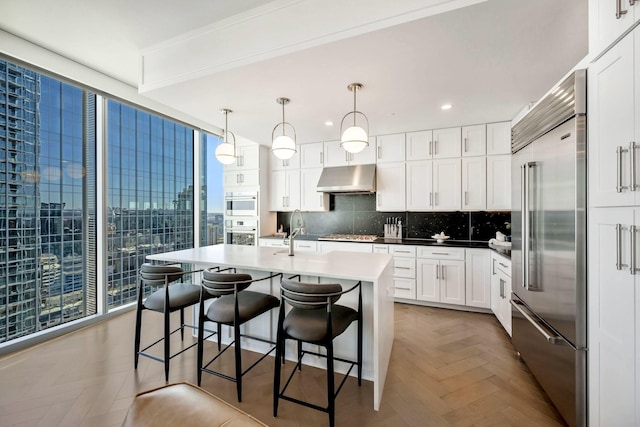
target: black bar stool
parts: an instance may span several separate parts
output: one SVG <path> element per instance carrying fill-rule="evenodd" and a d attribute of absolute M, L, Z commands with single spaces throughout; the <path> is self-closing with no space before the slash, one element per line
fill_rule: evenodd
<path fill-rule="evenodd" d="M 281 303 L 279 313 L 277 333 L 277 347 L 275 361 L 274 388 L 274 416 L 277 416 L 279 398 L 328 413 L 330 426 L 335 426 L 335 399 L 353 368 L 357 364 L 358 385 L 361 386 L 362 372 L 362 300 L 361 281 L 344 292 L 340 284 L 328 284 L 306 283 L 286 279 L 281 282 Z M 327 407 L 323 407 L 286 395 L 285 392 L 297 369 L 301 371 L 302 359 L 306 353 L 327 358 Z M 333 340 L 344 332 L 355 321 L 357 321 L 357 361 L 347 360 L 335 357 L 333 351 Z M 284 362 L 284 355 L 286 339 L 298 340 L 298 360 L 282 390 L 280 390 L 281 366 Z M 359 291 L 357 311 L 351 308 L 335 304 L 343 294 L 353 291 L 357 287 Z M 336 391 L 334 381 L 334 359 L 351 365 Z M 326 347 L 326 355 L 321 354 L 302 349 L 302 342 Z M 292 307 L 285 317 L 285 302 Z"/>
<path fill-rule="evenodd" d="M 140 355 L 164 363 L 166 380 L 168 381 L 170 360 L 174 357 L 198 344 L 194 343 L 174 354 L 170 355 L 170 336 L 179 330 L 184 341 L 184 327 L 195 328 L 192 324 L 185 324 L 184 315 L 184 309 L 198 303 L 200 299 L 200 285 L 185 283 L 173 283 L 182 279 L 186 275 L 197 271 L 185 271 L 180 266 L 164 265 L 155 265 L 148 263 L 143 263 L 139 271 L 139 280 L 136 317 L 134 366 L 137 370 Z M 142 315 L 143 310 L 149 310 L 164 314 L 164 332 L 162 337 L 151 344 L 140 350 Z M 164 357 L 160 358 L 145 351 L 157 344 L 164 340 Z M 180 326 L 174 330 L 170 331 L 170 313 L 180 310 Z M 144 286 L 161 287 L 144 299 Z"/>
<path fill-rule="evenodd" d="M 281 273 L 275 274 L 254 280 L 250 274 L 222 273 L 216 270 L 208 269 L 203 272 L 202 291 L 199 308 L 198 365 L 197 382 L 200 387 L 203 371 L 231 381 L 236 382 L 238 401 L 242 402 L 242 377 L 275 349 L 275 342 L 262 338 L 241 333 L 240 326 L 250 320 L 279 306 L 279 300 L 275 296 L 246 290 L 252 283 L 277 277 L 282 277 Z M 241 337 L 257 340 L 273 345 L 268 352 L 264 353 L 261 358 L 244 371 L 242 371 Z M 205 320 L 217 323 L 218 343 L 218 352 L 207 364 L 203 363 L 204 325 Z M 229 376 L 208 367 L 221 356 L 232 344 L 235 349 L 235 376 Z M 221 350 L 220 336 L 221 325 L 226 325 L 232 327 L 234 332 L 234 340 Z M 211 297 L 216 298 L 205 311 L 205 300 Z"/>

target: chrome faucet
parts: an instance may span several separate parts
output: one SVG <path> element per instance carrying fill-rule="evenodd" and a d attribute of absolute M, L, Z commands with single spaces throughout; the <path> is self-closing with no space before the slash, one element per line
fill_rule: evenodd
<path fill-rule="evenodd" d="M 290 226 L 289 247 L 289 251 L 288 256 L 294 256 L 294 240 L 298 233 L 304 235 L 305 233 L 304 221 L 303 218 L 302 213 L 299 209 L 295 209 L 292 213 L 290 219 Z M 294 217 L 297 212 L 300 218 L 300 227 L 293 229 L 293 223 Z"/>

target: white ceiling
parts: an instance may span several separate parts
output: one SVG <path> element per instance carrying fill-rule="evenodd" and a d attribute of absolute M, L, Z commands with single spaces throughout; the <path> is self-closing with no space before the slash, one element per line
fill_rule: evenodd
<path fill-rule="evenodd" d="M 287 120 L 295 126 L 299 142 L 339 139 L 339 120 L 352 108 L 352 95 L 345 89 L 350 82 L 362 82 L 365 88 L 358 94 L 358 109 L 368 116 L 372 135 L 508 120 L 512 119 L 525 105 L 541 96 L 587 54 L 587 0 L 490 0 L 478 3 L 473 0 L 439 1 L 465 7 L 441 13 L 405 16 L 404 22 L 378 20 L 367 28 L 354 18 L 353 30 L 333 39 L 307 38 L 312 41 L 285 52 L 271 51 L 252 60 L 209 71 L 143 91 L 144 95 L 218 127 L 224 127 L 224 116 L 219 113 L 220 108 L 230 108 L 229 129 L 242 136 L 263 144 L 269 144 L 272 129 L 281 118 L 281 107 L 274 101 L 279 97 L 292 98 L 286 109 Z M 141 80 L 141 58 L 144 53 L 173 39 L 201 33 L 215 23 L 238 21 L 249 13 L 293 6 L 304 9 L 305 0 L 128 0 L 50 0 L 30 1 L 0 0 L 0 28 L 135 87 Z M 288 27 L 288 36 L 300 32 L 317 17 L 300 16 L 282 23 Z M 242 42 L 259 45 L 270 37 L 267 31 L 246 32 Z M 323 17 L 320 27 L 332 24 L 330 16 L 339 16 L 340 8 Z M 222 40 L 231 52 L 241 41 L 230 37 Z M 341 5 L 344 0 L 324 0 L 328 7 Z M 446 102 L 453 103 L 453 109 L 443 112 L 439 107 Z M 328 119 L 336 124 L 331 128 L 324 124 Z M 377 1 L 377 7 L 388 3 Z"/>

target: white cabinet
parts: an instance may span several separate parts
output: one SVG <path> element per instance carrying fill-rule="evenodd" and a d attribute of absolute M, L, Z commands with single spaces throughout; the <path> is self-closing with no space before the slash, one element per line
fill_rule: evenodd
<path fill-rule="evenodd" d="M 466 126 L 462 127 L 462 157 L 477 156 L 484 156 L 486 153 L 486 125 L 482 124 L 480 125 Z"/>
<path fill-rule="evenodd" d="M 437 211 L 459 210 L 461 206 L 461 159 L 430 160 L 407 162 L 406 182 L 407 186 L 407 210 L 412 211 L 439 210 Z"/>
<path fill-rule="evenodd" d="M 424 131 L 406 133 L 406 161 L 423 160 L 427 160 L 432 158 L 433 154 L 433 132 L 430 130 Z"/>
<path fill-rule="evenodd" d="M 420 247 L 417 252 L 416 269 L 417 292 L 416 299 L 418 300 L 460 305 L 465 305 L 465 274 L 464 249 L 450 248 L 441 248 L 433 249 L 425 247 Z"/>
<path fill-rule="evenodd" d="M 280 159 L 271 153 L 270 156 L 270 168 L 272 171 L 275 170 L 296 169 L 300 167 L 300 154 L 298 151 L 294 156 L 289 159 Z"/>
<path fill-rule="evenodd" d="M 390 245 L 389 252 L 394 256 L 394 297 L 398 298 L 416 300 L 416 247 L 404 245 Z"/>
<path fill-rule="evenodd" d="M 589 350 L 588 372 L 589 384 L 589 419 L 592 426 L 640 425 L 640 319 L 640 278 L 638 274 L 638 230 L 631 227 L 640 227 L 640 210 L 631 208 L 601 208 L 589 210 L 589 234 L 590 241 L 587 297 L 589 318 L 588 336 Z M 637 259 L 632 259 L 634 253 Z"/>
<path fill-rule="evenodd" d="M 405 161 L 402 162 L 378 164 L 376 168 L 376 211 L 406 211 Z"/>
<path fill-rule="evenodd" d="M 436 159 L 461 157 L 461 127 L 456 127 L 454 128 L 450 128 L 433 130 L 433 158 Z"/>
<path fill-rule="evenodd" d="M 372 248 L 374 253 L 388 254 L 389 252 L 389 245 L 385 244 L 373 244 L 373 246 Z"/>
<path fill-rule="evenodd" d="M 376 137 L 376 159 L 377 163 L 400 162 L 405 162 L 405 133 L 401 134 L 382 135 Z"/>
<path fill-rule="evenodd" d="M 234 189 L 240 189 L 259 186 L 260 182 L 258 170 L 227 170 L 225 169 L 223 173 L 223 185 L 226 191 Z"/>
<path fill-rule="evenodd" d="M 264 247 L 285 248 L 289 247 L 288 246 L 288 241 L 285 242 L 285 240 L 280 238 L 277 239 L 273 238 L 263 238 L 259 239 L 259 246 Z"/>
<path fill-rule="evenodd" d="M 317 192 L 317 184 L 322 172 L 322 168 L 313 168 L 311 169 L 300 169 L 300 182 L 301 190 L 300 194 L 301 204 L 300 210 L 304 211 L 329 211 L 330 198 L 329 193 Z"/>
<path fill-rule="evenodd" d="M 496 123 L 490 123 L 486 125 L 486 132 L 487 136 L 486 147 L 486 154 L 490 155 L 511 154 L 511 122 L 498 122 Z"/>
<path fill-rule="evenodd" d="M 260 169 L 260 145 L 256 144 L 252 144 L 248 145 L 236 145 L 236 161 L 223 167 L 225 171 L 238 170 L 245 170 Z"/>
<path fill-rule="evenodd" d="M 588 77 L 588 109 L 589 113 L 588 128 L 588 152 L 589 202 L 590 206 L 623 206 L 637 204 L 640 200 L 639 189 L 637 180 L 639 163 L 637 154 L 640 150 L 635 148 L 640 132 L 640 93 L 640 73 L 634 71 L 640 64 L 640 32 L 637 28 L 632 34 L 624 38 L 589 68 Z M 631 170 L 631 166 L 635 166 L 635 170 Z"/>
<path fill-rule="evenodd" d="M 595 57 L 613 42 L 635 23 L 640 17 L 638 2 L 634 0 L 589 0 L 589 49 L 591 54 Z"/>
<path fill-rule="evenodd" d="M 318 168 L 324 166 L 324 144 L 321 142 L 318 143 L 302 144 L 299 147 L 300 159 L 300 167 L 304 169 L 305 168 Z"/>
<path fill-rule="evenodd" d="M 487 156 L 486 187 L 486 210 L 491 211 L 497 210 L 498 211 L 511 210 L 511 154 L 505 155 Z"/>
<path fill-rule="evenodd" d="M 511 299 L 511 261 L 508 259 L 492 251 L 491 256 L 491 289 L 490 293 L 491 309 L 504 328 L 511 337 L 512 334 L 512 323 L 510 299 Z"/>
<path fill-rule="evenodd" d="M 465 283 L 466 305 L 481 308 L 491 308 L 491 294 L 490 253 L 490 249 L 465 249 Z"/>
<path fill-rule="evenodd" d="M 308 240 L 298 240 L 294 239 L 294 253 L 313 253 L 317 252 L 317 242 Z"/>
<path fill-rule="evenodd" d="M 485 210 L 487 197 L 487 172 L 486 159 L 483 155 L 482 157 L 470 157 L 462 159 L 462 210 Z"/>
<path fill-rule="evenodd" d="M 330 167 L 337 166 L 368 164 L 374 164 L 376 161 L 376 148 L 375 137 L 371 137 L 369 140 L 369 145 L 362 151 L 358 153 L 349 153 L 342 148 L 339 141 L 330 141 L 324 143 L 324 166 Z"/>
<path fill-rule="evenodd" d="M 293 170 L 277 170 L 271 172 L 270 189 L 270 210 L 275 211 L 290 211 L 300 208 L 300 169 Z"/>
<path fill-rule="evenodd" d="M 362 252 L 367 253 L 373 253 L 373 244 L 367 243 L 343 242 L 321 241 L 317 241 L 318 252 L 319 252 L 324 254 L 333 251 Z"/>

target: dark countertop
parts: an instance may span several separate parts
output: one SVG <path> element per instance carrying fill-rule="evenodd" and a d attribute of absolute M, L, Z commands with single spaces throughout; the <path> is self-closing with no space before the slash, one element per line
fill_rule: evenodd
<path fill-rule="evenodd" d="M 387 239 L 380 237 L 373 241 L 349 241 L 355 243 L 391 244 L 400 245 L 429 246 L 456 247 L 469 248 L 488 248 L 493 250 L 508 258 L 511 258 L 511 248 L 507 247 L 491 245 L 486 241 L 454 240 L 446 240 L 442 243 L 438 243 L 435 239 Z M 320 239 L 321 236 L 305 234 L 307 235 L 299 235 L 295 237 L 295 240 L 320 241 L 333 241 Z M 267 238 L 272 239 L 284 239 L 273 235 L 269 235 L 267 236 L 260 236 L 261 239 Z"/>

